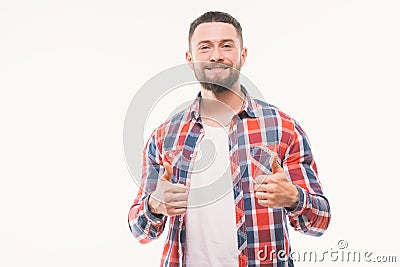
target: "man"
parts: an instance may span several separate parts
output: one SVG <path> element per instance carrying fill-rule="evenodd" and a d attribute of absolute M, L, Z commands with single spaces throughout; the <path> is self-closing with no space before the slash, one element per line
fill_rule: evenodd
<path fill-rule="evenodd" d="M 207 12 L 191 23 L 189 34 L 189 49 L 186 53 L 186 58 L 201 86 L 201 92 L 190 107 L 175 115 L 156 129 L 145 146 L 141 187 L 129 213 L 129 225 L 134 236 L 143 244 L 158 238 L 163 231 L 168 217 L 170 222 L 160 266 L 292 266 L 287 225 L 287 217 L 294 229 L 306 234 L 320 236 L 327 228 L 330 221 L 330 210 L 328 200 L 324 197 L 317 175 L 317 169 L 306 134 L 297 122 L 276 107 L 251 97 L 245 88 L 240 84 L 239 71 L 246 61 L 247 50 L 243 45 L 241 25 L 230 15 L 222 12 Z"/>

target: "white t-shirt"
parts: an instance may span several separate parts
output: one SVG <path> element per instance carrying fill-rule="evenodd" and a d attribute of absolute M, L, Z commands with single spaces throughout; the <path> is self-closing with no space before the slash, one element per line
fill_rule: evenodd
<path fill-rule="evenodd" d="M 186 233 L 185 252 L 185 266 L 192 267 L 199 266 L 203 267 L 208 266 L 238 266 L 237 230 L 236 226 L 234 200 L 232 188 L 232 177 L 230 167 L 228 141 L 228 134 L 226 129 L 222 127 L 212 127 L 204 124 L 205 136 L 201 142 L 198 154 L 194 163 L 188 200 L 188 206 L 185 218 Z"/>

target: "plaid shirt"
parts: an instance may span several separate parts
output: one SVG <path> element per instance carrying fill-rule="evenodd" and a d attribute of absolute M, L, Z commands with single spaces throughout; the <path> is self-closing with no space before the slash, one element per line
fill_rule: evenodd
<path fill-rule="evenodd" d="M 287 218 L 294 229 L 303 233 L 316 236 L 322 235 L 330 223 L 330 209 L 328 201 L 324 196 L 317 175 L 317 168 L 311 152 L 310 145 L 305 133 L 296 121 L 272 105 L 250 97 L 246 90 L 241 87 L 246 96 L 244 108 L 232 118 L 229 128 L 229 151 L 236 218 L 238 248 L 240 252 L 238 256 L 239 266 L 294 266 L 290 256 L 290 247 L 287 224 Z M 132 234 L 143 244 L 159 238 L 166 224 L 167 216 L 151 214 L 147 205 L 149 196 L 156 188 L 157 182 L 164 172 L 163 162 L 167 157 L 172 159 L 173 173 L 172 182 L 184 184 L 190 188 L 190 174 L 200 141 L 205 136 L 199 111 L 200 93 L 190 107 L 175 115 L 156 129 L 152 134 L 144 149 L 142 181 L 138 194 L 129 212 L 128 220 Z M 278 154 L 279 161 L 287 176 L 297 188 L 299 193 L 299 201 L 297 207 L 291 211 L 285 208 L 267 208 L 259 205 L 255 196 L 253 180 L 257 171 L 262 170 L 266 173 L 271 170 L 266 152 L 273 150 Z M 185 228 L 184 215 L 170 216 L 169 231 L 162 255 L 161 266 L 184 266 Z"/>

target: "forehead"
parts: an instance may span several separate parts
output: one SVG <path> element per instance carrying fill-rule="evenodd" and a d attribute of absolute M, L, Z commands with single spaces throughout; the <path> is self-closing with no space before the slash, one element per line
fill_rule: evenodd
<path fill-rule="evenodd" d="M 240 41 L 237 32 L 235 28 L 232 24 L 221 22 L 212 22 L 210 23 L 203 23 L 197 26 L 197 27 L 194 31 L 191 39 L 191 43 L 195 45 L 201 42 L 206 41 L 217 41 L 222 40 L 231 39 L 238 42 Z"/>

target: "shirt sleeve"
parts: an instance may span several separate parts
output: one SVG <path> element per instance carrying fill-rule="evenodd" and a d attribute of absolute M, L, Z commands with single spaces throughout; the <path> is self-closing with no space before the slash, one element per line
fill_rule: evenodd
<path fill-rule="evenodd" d="M 297 188 L 299 195 L 299 200 L 297 206 L 292 210 L 287 210 L 287 214 L 291 225 L 293 226 L 295 230 L 310 235 L 319 236 L 323 234 L 329 225 L 331 216 L 329 203 L 327 199 L 323 194 L 322 187 L 318 178 L 317 169 L 311 150 L 309 141 L 304 131 L 296 121 L 294 123 L 294 132 L 285 155 L 283 162 L 283 166 L 286 174 Z"/>
<path fill-rule="evenodd" d="M 166 223 L 167 217 L 163 215 L 156 215 L 151 213 L 148 206 L 148 202 L 150 194 L 155 191 L 158 181 L 164 170 L 159 149 L 157 148 L 155 134 L 153 133 L 146 145 L 143 152 L 142 181 L 137 195 L 131 208 L 130 209 L 128 217 L 128 221 L 130 229 L 134 237 L 139 240 L 140 243 L 147 243 L 158 238 L 162 233 Z"/>

